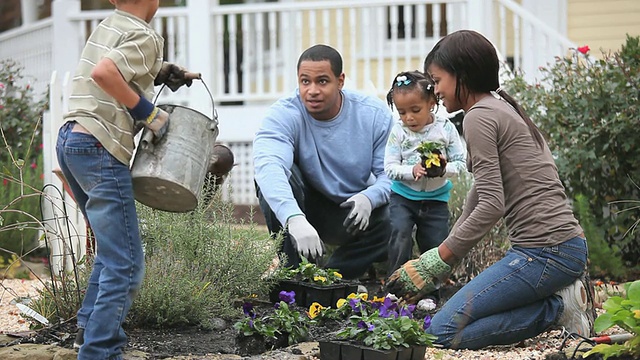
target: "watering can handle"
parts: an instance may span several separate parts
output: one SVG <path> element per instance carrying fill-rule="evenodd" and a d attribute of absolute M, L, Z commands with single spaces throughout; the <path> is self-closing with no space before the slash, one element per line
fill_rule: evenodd
<path fill-rule="evenodd" d="M 191 80 L 202 80 L 201 73 L 187 72 L 184 75 L 185 78 Z"/>
<path fill-rule="evenodd" d="M 193 80 L 199 80 L 201 81 L 210 97 L 213 111 L 212 118 L 215 124 L 213 127 L 217 126 L 218 122 L 217 117 L 217 113 L 215 107 L 215 103 L 212 95 L 208 87 L 202 78 L 201 73 L 190 72 L 186 72 L 184 76 L 186 79 Z M 148 149 L 152 146 L 153 136 L 153 132 L 148 130 L 149 129 L 145 129 L 140 140 L 140 146 L 144 149 Z M 156 96 L 153 102 L 155 106 L 159 96 L 162 92 L 166 86 L 166 84 L 163 84 Z"/>

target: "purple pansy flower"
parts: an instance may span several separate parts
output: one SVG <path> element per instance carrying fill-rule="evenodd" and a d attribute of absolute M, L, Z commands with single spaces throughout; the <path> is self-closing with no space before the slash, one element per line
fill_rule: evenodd
<path fill-rule="evenodd" d="M 245 316 L 248 316 L 255 319 L 256 315 L 253 310 L 253 304 L 249 302 L 245 302 L 242 306 Z"/>
<path fill-rule="evenodd" d="M 279 299 L 282 301 L 286 302 L 286 303 L 291 305 L 291 304 L 295 303 L 295 292 L 293 291 L 288 292 L 283 290 L 284 291 L 280 291 L 279 295 Z"/>
<path fill-rule="evenodd" d="M 428 315 L 424 318 L 423 329 L 425 330 L 429 328 L 431 324 L 431 317 L 432 316 Z"/>

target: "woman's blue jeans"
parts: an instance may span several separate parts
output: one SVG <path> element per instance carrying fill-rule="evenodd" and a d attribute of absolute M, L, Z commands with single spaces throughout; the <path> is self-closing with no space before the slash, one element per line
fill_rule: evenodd
<path fill-rule="evenodd" d="M 389 244 L 389 264 L 387 277 L 389 276 L 406 262 L 413 258 L 413 229 L 416 225 L 416 240 L 420 254 L 440 245 L 449 233 L 449 215 L 448 202 L 424 200 L 420 201 L 408 199 L 391 191 L 389 208 L 391 216 L 391 236 Z"/>
<path fill-rule="evenodd" d="M 555 246 L 536 248 L 526 248 L 515 246 L 507 252 L 504 257 L 474 278 L 445 303 L 441 310 L 433 317 L 431 327 L 426 331 L 438 337 L 436 343 L 448 348 L 480 349 L 492 345 L 503 345 L 516 343 L 535 336 L 547 330 L 554 324 L 564 309 L 563 300 L 553 293 L 571 284 L 585 271 L 587 256 L 586 239 L 577 237 Z"/>
<path fill-rule="evenodd" d="M 60 129 L 56 148 L 59 164 L 80 209 L 87 219 L 95 236 L 97 249 L 92 271 L 81 308 L 77 314 L 77 323 L 79 328 L 84 328 L 84 343 L 78 354 L 78 360 L 122 359 L 122 349 L 126 343 L 126 336 L 121 326 L 130 308 L 144 275 L 144 257 L 139 232 L 131 176 L 128 166 L 118 161 L 91 135 L 71 131 L 75 122 L 68 122 Z"/>

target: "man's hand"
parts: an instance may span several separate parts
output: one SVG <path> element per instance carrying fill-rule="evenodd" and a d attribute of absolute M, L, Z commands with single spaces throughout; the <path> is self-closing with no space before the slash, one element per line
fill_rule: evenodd
<path fill-rule="evenodd" d="M 292 240 L 300 255 L 308 259 L 314 259 L 319 258 L 324 254 L 324 250 L 322 242 L 315 228 L 309 223 L 304 215 L 293 215 L 287 222 L 287 230 Z"/>
<path fill-rule="evenodd" d="M 346 228 L 347 232 L 354 235 L 359 231 L 364 231 L 368 227 L 370 215 L 371 215 L 372 207 L 371 201 L 363 194 L 356 194 L 340 204 L 340 207 L 345 208 L 351 207 L 351 210 L 342 225 Z"/>
<path fill-rule="evenodd" d="M 436 290 L 439 286 L 440 282 L 446 280 L 451 271 L 451 266 L 444 262 L 441 258 L 437 247 L 424 252 L 418 259 L 408 261 L 399 269 L 394 272 L 389 278 L 385 286 L 386 291 L 402 298 L 409 303 L 415 303 L 428 294 Z"/>
<path fill-rule="evenodd" d="M 164 62 L 161 69 L 156 77 L 154 81 L 154 85 L 157 86 L 164 84 L 168 86 L 173 92 L 177 91 L 181 86 L 185 85 L 189 88 L 192 84 L 192 79 L 186 77 L 187 71 L 186 69 L 178 65 L 172 63 Z"/>

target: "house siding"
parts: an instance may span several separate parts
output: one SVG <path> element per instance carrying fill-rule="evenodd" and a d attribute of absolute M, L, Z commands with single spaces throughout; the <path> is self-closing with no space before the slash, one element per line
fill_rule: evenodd
<path fill-rule="evenodd" d="M 634 36 L 640 35 L 640 0 L 568 0 L 568 36 L 571 40 L 580 45 L 588 45 L 591 49 L 592 56 L 600 56 L 603 51 L 607 53 L 619 50 L 625 42 L 627 34 Z"/>

